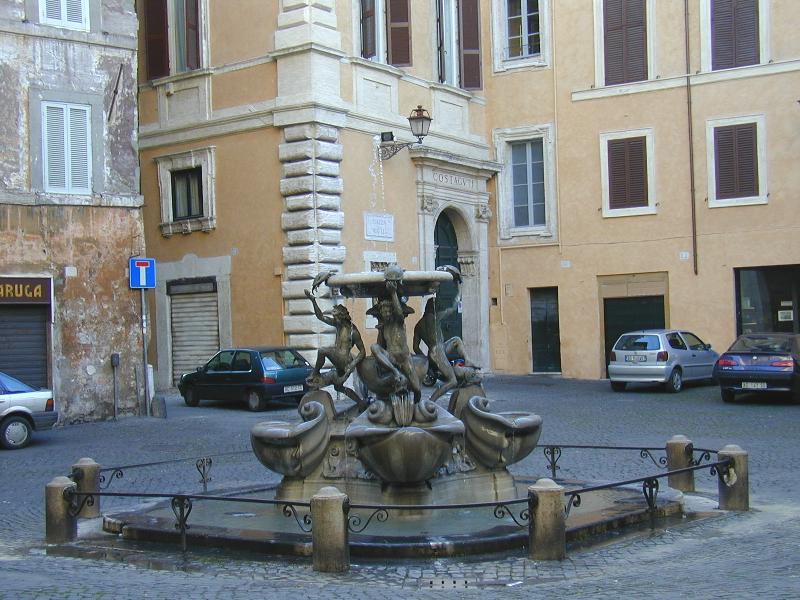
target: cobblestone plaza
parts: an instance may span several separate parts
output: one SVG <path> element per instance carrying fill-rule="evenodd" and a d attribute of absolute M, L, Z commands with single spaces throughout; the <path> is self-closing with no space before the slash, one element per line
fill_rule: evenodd
<path fill-rule="evenodd" d="M 233 597 L 307 598 L 311 593 L 323 598 L 450 597 L 528 597 L 619 598 L 643 594 L 661 598 L 792 598 L 800 595 L 800 570 L 797 559 L 800 512 L 795 503 L 800 486 L 793 474 L 800 460 L 796 439 L 800 424 L 798 407 L 784 402 L 749 399 L 733 405 L 722 404 L 716 386 L 692 386 L 677 395 L 642 386 L 620 395 L 609 391 L 607 382 L 533 377 L 490 377 L 485 385 L 497 411 L 522 410 L 539 413 L 545 421 L 540 444 L 661 446 L 676 433 L 688 436 L 697 448 L 718 449 L 733 442 L 750 453 L 751 510 L 615 537 L 597 546 L 569 548 L 567 559 L 560 562 L 531 561 L 523 551 L 465 558 L 383 561 L 355 559 L 346 576 L 314 573 L 310 559 L 234 554 L 190 548 L 184 556 L 177 547 L 141 545 L 123 548 L 112 542 L 94 545 L 92 553 L 44 544 L 44 485 L 55 476 L 68 474 L 72 464 L 82 457 L 91 457 L 106 467 L 215 455 L 208 493 L 275 481 L 277 477 L 263 468 L 249 452 L 249 429 L 258 420 L 296 420 L 296 412 L 286 405 L 253 415 L 240 407 L 209 404 L 189 409 L 178 396 L 167 396 L 167 419 L 133 418 L 61 428 L 38 434 L 29 449 L 0 453 L 0 506 L 3 512 L 0 533 L 0 598 L 120 598 Z M 655 466 L 635 453 L 564 449 L 559 476 L 593 480 L 618 480 L 654 473 Z M 150 468 L 127 471 L 109 490 L 202 492 L 193 459 Z M 712 512 L 716 506 L 716 479 L 703 470 L 696 474 L 697 493 L 690 498 L 689 507 Z M 541 449 L 511 469 L 534 477 L 549 476 Z M 103 512 L 127 501 L 104 498 Z"/>

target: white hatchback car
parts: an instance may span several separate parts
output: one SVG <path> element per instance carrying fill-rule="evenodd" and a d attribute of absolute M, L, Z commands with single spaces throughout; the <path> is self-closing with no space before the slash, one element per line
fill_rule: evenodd
<path fill-rule="evenodd" d="M 669 392 L 678 392 L 682 389 L 684 381 L 697 380 L 711 380 L 713 376 L 713 368 L 718 357 L 717 353 L 697 336 L 687 331 L 674 329 L 654 329 L 634 331 L 622 334 L 615 344 L 609 356 L 608 373 L 613 391 L 623 391 L 628 383 L 638 382 L 647 383 L 663 383 Z"/>
<path fill-rule="evenodd" d="M 30 443 L 33 430 L 39 430 L 50 429 L 58 421 L 58 412 L 54 410 L 54 402 L 52 390 L 36 390 L 22 382 L 0 371 L 0 446 L 9 449 L 21 449 Z"/>

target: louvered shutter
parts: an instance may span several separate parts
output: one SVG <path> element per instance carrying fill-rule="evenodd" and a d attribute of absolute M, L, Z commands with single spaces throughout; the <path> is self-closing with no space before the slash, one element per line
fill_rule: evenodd
<path fill-rule="evenodd" d="M 711 18 L 712 54 L 712 69 L 716 70 L 756 64 L 760 63 L 759 40 L 759 23 L 758 0 L 712 0 Z"/>
<path fill-rule="evenodd" d="M 459 7 L 459 43 L 460 49 L 461 87 L 469 90 L 482 88 L 481 75 L 480 32 L 480 23 L 479 0 L 460 0 Z"/>
<path fill-rule="evenodd" d="M 70 106 L 68 110 L 69 174 L 69 189 L 74 193 L 91 193 L 90 183 L 91 179 L 91 156 L 89 122 L 89 108 Z"/>
<path fill-rule="evenodd" d="M 146 0 L 144 17 L 147 73 L 148 79 L 153 79 L 165 76 L 169 74 L 168 24 L 167 19 L 167 7 L 166 0 Z"/>
<path fill-rule="evenodd" d="M 368 59 L 373 58 L 376 54 L 376 38 L 375 40 L 376 26 L 375 0 L 361 0 L 361 56 Z"/>
<path fill-rule="evenodd" d="M 755 122 L 738 125 L 719 127 L 714 129 L 716 193 L 717 199 L 727 199 L 749 197 L 758 195 L 757 131 Z"/>
<path fill-rule="evenodd" d="M 738 0 L 735 5 L 735 66 L 743 66 L 756 64 L 760 63 L 759 40 L 759 23 L 758 0 Z"/>
<path fill-rule="evenodd" d="M 49 104 L 43 104 L 43 115 L 44 183 L 46 191 L 66 191 L 67 185 L 66 110 L 64 106 Z"/>
<path fill-rule="evenodd" d="M 61 0 L 45 0 L 44 9 L 44 17 L 49 20 L 60 21 L 62 20 L 62 4 Z"/>
<path fill-rule="evenodd" d="M 649 205 L 648 190 L 646 137 L 608 140 L 609 209 L 635 208 Z"/>
<path fill-rule="evenodd" d="M 199 4 L 198 0 L 185 0 L 185 19 L 186 23 L 185 42 L 185 57 L 187 70 L 192 70 L 200 68 L 200 38 L 199 15 Z"/>
<path fill-rule="evenodd" d="M 84 26 L 86 22 L 86 18 L 84 14 L 84 0 L 66 0 L 66 20 L 68 24 L 79 26 Z"/>
<path fill-rule="evenodd" d="M 604 47 L 605 85 L 612 85 L 629 82 L 646 80 L 648 76 L 647 69 L 647 40 L 645 0 L 604 0 Z"/>
<path fill-rule="evenodd" d="M 388 0 L 387 11 L 388 62 L 395 66 L 409 66 L 411 62 L 411 42 L 409 0 Z"/>

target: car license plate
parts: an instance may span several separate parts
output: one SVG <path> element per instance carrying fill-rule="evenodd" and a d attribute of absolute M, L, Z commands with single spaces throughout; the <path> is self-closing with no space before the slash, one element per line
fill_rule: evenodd
<path fill-rule="evenodd" d="M 646 362 L 647 358 L 646 356 L 642 355 L 626 355 L 625 358 L 625 362 Z"/>
<path fill-rule="evenodd" d="M 303 385 L 301 384 L 297 384 L 299 385 L 293 385 L 285 386 L 284 389 L 284 393 L 298 392 L 303 390 Z"/>
<path fill-rule="evenodd" d="M 767 382 L 742 382 L 741 389 L 767 389 Z"/>

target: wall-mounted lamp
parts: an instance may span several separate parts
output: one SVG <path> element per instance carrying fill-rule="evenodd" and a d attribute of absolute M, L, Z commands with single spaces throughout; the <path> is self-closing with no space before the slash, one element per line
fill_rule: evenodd
<path fill-rule="evenodd" d="M 421 144 L 423 139 L 428 133 L 432 119 L 427 111 L 419 104 L 411 113 L 408 119 L 412 134 L 417 138 L 417 142 L 398 142 L 394 140 L 394 136 L 392 132 L 381 132 L 381 142 L 379 148 L 379 155 L 381 160 L 387 160 L 404 148 L 412 146 L 416 144 Z"/>

